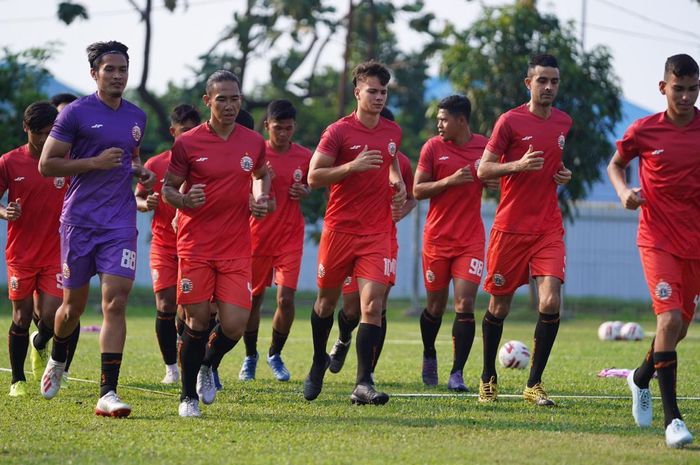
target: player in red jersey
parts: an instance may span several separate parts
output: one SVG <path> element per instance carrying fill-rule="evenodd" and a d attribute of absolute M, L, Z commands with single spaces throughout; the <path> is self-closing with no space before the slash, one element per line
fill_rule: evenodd
<path fill-rule="evenodd" d="M 48 357 L 46 345 L 53 335 L 54 316 L 61 303 L 62 289 L 58 225 L 67 183 L 65 177 L 43 178 L 38 170 L 39 156 L 57 115 L 56 109 L 48 102 L 36 102 L 26 108 L 23 118 L 23 128 L 27 135 L 27 143 L 5 154 L 0 157 L 0 196 L 8 191 L 8 205 L 0 207 L 0 217 L 8 222 L 6 254 L 9 298 L 12 304 L 12 323 L 9 330 L 8 342 L 12 379 L 9 395 L 14 397 L 26 395 L 26 380 L 24 372 L 24 364 L 30 342 L 32 348 L 32 367 L 35 377 L 40 377 Z M 34 314 L 38 330 L 32 333 L 30 341 L 29 329 Z"/>
<path fill-rule="evenodd" d="M 251 298 L 251 251 L 249 217 L 250 213 L 249 200 L 251 180 L 255 179 L 253 190 L 256 196 L 252 211 L 255 216 L 264 216 L 267 212 L 267 201 L 270 183 L 265 162 L 265 141 L 259 134 L 234 123 L 242 101 L 239 78 L 229 71 L 219 70 L 209 76 L 203 101 L 211 111 L 209 120 L 182 135 L 175 141 L 162 193 L 166 201 L 178 210 L 177 252 L 179 259 L 177 301 L 185 309 L 186 327 L 182 337 L 181 359 L 182 369 L 182 390 L 179 414 L 184 417 L 200 416 L 199 399 L 208 405 L 214 401 L 216 393 L 212 365 L 217 366 L 225 354 L 233 348 L 243 334 L 250 314 Z M 209 333 L 210 301 L 212 296 L 217 304 L 219 324 Z M 186 194 L 178 191 L 186 181 L 188 188 Z"/>
<path fill-rule="evenodd" d="M 529 282 L 530 275 L 536 279 L 539 299 L 539 316 L 534 335 L 535 342 L 530 373 L 523 395 L 526 401 L 542 406 L 555 405 L 543 389 L 541 378 L 558 331 L 561 287 L 565 277 L 565 255 L 562 218 L 558 204 L 557 187 L 569 182 L 572 174 L 563 164 L 562 159 L 566 136 L 571 128 L 572 120 L 567 114 L 553 107 L 560 80 L 558 62 L 550 54 L 535 55 L 530 61 L 525 82 L 531 96 L 530 101 L 501 115 L 496 124 L 478 168 L 478 177 L 483 180 L 501 178 L 501 196 L 490 237 L 487 258 L 487 275 L 484 288 L 491 296 L 488 309 L 482 323 L 484 351 L 484 366 L 480 380 L 479 401 L 488 402 L 497 400 L 497 379 L 495 360 L 503 328 L 503 323 L 509 312 L 513 294 L 518 287 Z"/>
<path fill-rule="evenodd" d="M 336 373 L 341 371 L 351 344 L 352 333 L 359 324 L 361 315 L 360 306 L 360 296 L 356 277 L 348 276 L 343 284 L 342 293 L 343 300 L 341 309 L 338 313 L 338 318 L 339 335 L 330 352 L 329 372 Z M 389 294 L 396 281 L 396 277 L 398 253 L 398 244 L 396 223 L 409 214 L 416 205 L 416 201 L 413 195 L 413 173 L 411 163 L 408 157 L 400 151 L 397 154 L 402 178 L 406 186 L 407 198 L 403 206 L 399 209 L 392 209 L 393 224 L 391 235 L 390 275 L 388 285 L 383 300 L 382 306 L 381 333 L 373 363 L 371 376 L 374 381 L 374 371 L 383 348 L 387 330 L 387 324 L 386 311 Z M 379 115 L 394 122 L 394 115 L 386 106 Z M 393 190 L 389 188 L 389 203 L 393 194 Z"/>
<path fill-rule="evenodd" d="M 392 199 L 397 209 L 405 203 L 406 193 L 396 156 L 401 140 L 401 128 L 379 115 L 386 102 L 390 72 L 380 63 L 368 62 L 358 65 L 353 71 L 354 95 L 357 101 L 356 111 L 327 127 L 311 160 L 308 179 L 312 188 L 331 187 L 319 249 L 317 282 L 319 290 L 311 316 L 314 352 L 312 365 L 304 384 L 304 397 L 311 401 L 320 394 L 326 369 L 329 363 L 326 347 L 333 320 L 333 314 L 345 278 L 353 274 L 357 277 L 360 294 L 362 319 L 357 336 L 358 367 L 356 385 L 351 397 L 352 403 L 369 404 L 385 404 L 389 399 L 388 395 L 375 390 L 371 377 L 373 362 L 381 336 L 381 317 L 382 303 L 390 275 L 390 238 L 392 223 L 392 209 L 387 197 L 387 186 L 392 185 L 396 191 Z"/>
<path fill-rule="evenodd" d="M 244 336 L 246 355 L 239 374 L 239 380 L 254 380 L 258 360 L 257 343 L 260 315 L 265 289 L 271 285 L 273 274 L 277 290 L 277 305 L 272 324 L 272 341 L 267 356 L 267 361 L 277 381 L 288 381 L 291 376 L 280 355 L 294 320 L 295 311 L 294 300 L 302 256 L 304 236 L 304 220 L 299 201 L 307 197 L 311 191 L 306 183 L 311 151 L 291 141 L 296 128 L 296 109 L 288 100 L 274 100 L 268 105 L 264 124 L 269 136 L 266 146 L 266 160 L 272 175 L 270 198 L 275 204 L 275 210 L 262 219 L 251 217 L 250 222 L 252 245 L 252 308 Z"/>
<path fill-rule="evenodd" d="M 453 95 L 442 100 L 438 105 L 437 124 L 439 135 L 432 138 L 423 145 L 416 173 L 414 193 L 417 199 L 430 199 L 423 240 L 423 260 L 424 282 L 427 293 L 427 305 L 421 316 L 420 325 L 424 349 L 423 356 L 422 379 L 426 386 L 438 385 L 438 372 L 435 342 L 447 304 L 450 280 L 454 282 L 454 295 L 455 317 L 452 329 L 453 349 L 453 362 L 447 388 L 456 391 L 467 391 L 463 378 L 463 369 L 469 355 L 475 335 L 474 305 L 484 266 L 484 230 L 481 218 L 481 198 L 484 185 L 475 175 L 488 138 L 470 131 L 471 103 L 465 96 Z M 497 181 L 490 179 L 491 187 L 497 188 Z"/>
<path fill-rule="evenodd" d="M 176 245 L 176 235 L 172 225 L 176 210 L 162 200 L 161 193 L 162 187 L 171 156 L 171 151 L 169 150 L 148 159 L 144 166 L 155 174 L 157 180 L 151 191 L 138 184 L 135 192 L 137 209 L 142 212 L 154 211 L 151 227 L 152 237 L 150 251 L 150 265 L 156 304 L 156 319 L 155 328 L 158 342 L 166 369 L 166 374 L 162 381 L 165 385 L 179 382 L 179 374 L 177 362 L 177 334 L 175 322 L 177 309 L 176 292 L 178 261 Z M 193 105 L 181 104 L 174 108 L 171 114 L 170 133 L 175 139 L 201 123 L 200 113 Z"/>
<path fill-rule="evenodd" d="M 669 57 L 666 62 L 663 80 L 659 84 L 659 91 L 666 97 L 667 107 L 665 111 L 635 121 L 617 143 L 617 150 L 608 166 L 608 174 L 624 208 L 634 210 L 641 208 L 637 240 L 644 272 L 652 300 L 657 323 L 656 336 L 641 365 L 628 376 L 627 380 L 633 396 L 632 414 L 638 426 L 649 427 L 652 421 L 652 404 L 649 384 L 656 371 L 663 406 L 666 443 L 669 447 L 681 447 L 692 442 L 693 437 L 684 423 L 677 404 L 676 391 L 677 345 L 686 335 L 700 298 L 700 114 L 695 105 L 700 89 L 698 64 L 691 56 L 681 54 Z M 625 173 L 628 163 L 638 156 L 641 187 L 629 188 Z"/>

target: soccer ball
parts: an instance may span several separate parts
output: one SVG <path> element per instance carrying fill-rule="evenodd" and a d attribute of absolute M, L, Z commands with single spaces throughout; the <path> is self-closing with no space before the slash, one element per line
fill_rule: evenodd
<path fill-rule="evenodd" d="M 623 325 L 623 323 L 619 321 L 606 321 L 599 326 L 598 331 L 598 336 L 601 341 L 608 341 L 621 339 L 620 335 L 620 331 Z"/>
<path fill-rule="evenodd" d="M 528 365 L 530 357 L 530 352 L 523 342 L 513 340 L 506 343 L 499 349 L 499 361 L 501 365 L 506 368 L 510 368 L 525 369 Z"/>
<path fill-rule="evenodd" d="M 632 322 L 628 322 L 621 327 L 620 334 L 621 339 L 637 341 L 641 340 L 644 336 L 644 332 L 642 327 L 638 323 Z"/>

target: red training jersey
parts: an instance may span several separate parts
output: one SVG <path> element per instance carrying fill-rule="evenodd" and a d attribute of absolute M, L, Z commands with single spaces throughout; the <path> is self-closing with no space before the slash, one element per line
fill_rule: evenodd
<path fill-rule="evenodd" d="M 16 221 L 8 221 L 8 233 L 6 249 L 6 260 L 7 264 L 31 267 L 40 267 L 60 264 L 60 250 L 59 221 L 68 184 L 66 177 L 43 177 L 38 170 L 39 159 L 32 156 L 26 144 L 0 156 L 0 195 L 8 190 L 8 202 L 20 199 L 21 215 Z"/>
<path fill-rule="evenodd" d="M 696 108 L 694 120 L 684 127 L 677 127 L 667 120 L 664 112 L 651 115 L 636 121 L 627 129 L 622 139 L 617 142 L 617 149 L 624 160 L 629 161 L 639 156 L 639 173 L 643 197 L 646 201 L 641 206 L 637 241 L 638 245 L 660 249 L 682 258 L 700 259 L 700 113 Z"/>
<path fill-rule="evenodd" d="M 549 118 L 544 119 L 530 112 L 526 103 L 507 112 L 499 117 L 485 150 L 501 156 L 502 163 L 520 160 L 531 144 L 536 151 L 543 151 L 544 165 L 541 170 L 517 173 L 501 177 L 501 199 L 498 206 L 493 226 L 497 230 L 510 233 L 539 234 L 562 228 L 562 218 L 557 196 L 557 184 L 552 177 L 560 170 L 565 141 L 572 124 L 571 117 L 560 110 L 553 108 Z"/>
<path fill-rule="evenodd" d="M 299 199 L 292 199 L 288 191 L 294 183 L 307 184 L 307 177 L 311 155 L 311 150 L 294 143 L 285 153 L 279 153 L 272 149 L 270 145 L 266 142 L 266 160 L 271 165 L 274 176 L 271 187 L 271 197 L 275 197 L 276 205 L 276 210 L 260 220 L 250 216 L 250 224 L 252 243 L 252 254 L 256 256 L 274 256 L 301 251 L 303 247 L 304 233 L 304 218 L 302 213 Z"/>
<path fill-rule="evenodd" d="M 451 142 L 446 142 L 439 136 L 432 137 L 422 147 L 417 169 L 430 175 L 434 182 L 450 176 L 463 167 L 469 168 L 474 180 L 461 185 L 449 187 L 437 195 L 430 198 L 430 205 L 424 230 L 424 242 L 443 245 L 467 246 L 485 244 L 485 235 L 481 215 L 481 201 L 483 186 L 476 172 L 488 140 L 485 136 L 473 134 L 470 140 L 462 146 Z"/>
<path fill-rule="evenodd" d="M 380 150 L 383 161 L 380 168 L 351 174 L 332 186 L 324 220 L 324 228 L 339 232 L 360 235 L 375 234 L 392 231 L 391 205 L 386 200 L 387 187 L 389 183 L 389 168 L 400 146 L 401 138 L 401 128 L 395 123 L 382 117 L 374 128 L 368 128 L 361 123 L 354 112 L 325 128 L 316 151 L 335 159 L 334 167 L 353 161 L 367 146 L 369 150 Z"/>
<path fill-rule="evenodd" d="M 178 216 L 177 253 L 180 258 L 212 260 L 229 260 L 251 256 L 249 195 L 254 171 L 265 165 L 265 141 L 258 133 L 237 124 L 227 140 L 223 140 L 209 127 L 208 123 L 203 123 L 177 138 L 172 148 L 171 162 L 167 170 L 177 176 L 184 177 L 187 185 L 204 184 L 205 204 L 198 208 L 182 208 Z"/>
<path fill-rule="evenodd" d="M 162 188 L 171 157 L 171 151 L 169 150 L 147 160 L 144 166 L 155 174 L 156 178 L 152 191 L 161 195 L 161 200 L 154 211 L 151 227 L 152 237 L 151 248 L 156 247 L 168 253 L 176 254 L 176 234 L 172 226 L 172 221 L 176 213 L 176 209 L 165 202 L 162 196 Z M 137 186 L 137 192 L 142 193 L 147 192 L 140 183 Z"/>

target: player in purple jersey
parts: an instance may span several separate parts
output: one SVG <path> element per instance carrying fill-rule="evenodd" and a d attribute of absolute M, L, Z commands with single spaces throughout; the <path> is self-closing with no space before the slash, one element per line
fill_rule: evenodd
<path fill-rule="evenodd" d="M 100 334 L 101 366 L 100 398 L 95 409 L 96 415 L 120 417 L 129 415 L 132 409 L 117 396 L 116 390 L 126 334 L 125 306 L 135 276 L 136 254 L 136 207 L 132 189 L 132 176 L 148 189 L 156 182 L 154 174 L 143 167 L 139 157 L 139 148 L 146 122 L 146 115 L 142 110 L 121 97 L 128 79 L 129 59 L 126 46 L 116 41 L 92 43 L 87 49 L 90 72 L 97 85 L 97 92 L 77 100 L 61 111 L 42 152 L 39 169 L 44 176 L 73 176 L 66 195 L 61 216 L 61 256 L 64 292 L 62 305 L 56 314 L 52 353 L 41 380 L 40 391 L 49 400 L 57 394 L 66 362 L 69 338 L 86 307 L 91 277 L 97 273 L 101 279 L 103 324 Z"/>

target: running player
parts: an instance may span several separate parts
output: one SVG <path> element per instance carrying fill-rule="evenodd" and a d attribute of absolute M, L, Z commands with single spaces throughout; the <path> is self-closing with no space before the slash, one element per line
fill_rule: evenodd
<path fill-rule="evenodd" d="M 48 102 L 38 102 L 27 106 L 23 118 L 23 128 L 27 135 L 27 143 L 3 155 L 0 159 L 0 197 L 8 190 L 8 206 L 0 206 L 0 217 L 8 222 L 6 253 L 9 298 L 12 305 L 12 323 L 9 330 L 8 341 L 12 378 L 9 395 L 14 397 L 26 395 L 26 380 L 24 372 L 24 364 L 30 341 L 32 349 L 31 363 L 35 378 L 40 377 L 47 360 L 46 345 L 53 335 L 54 318 L 62 297 L 59 237 L 57 233 L 61 209 L 66 189 L 65 177 L 44 178 L 39 174 L 38 167 L 40 154 L 57 115 L 56 109 Z M 28 336 L 33 314 L 36 315 L 37 331 Z"/>
<path fill-rule="evenodd" d="M 101 368 L 100 397 L 95 410 L 97 415 L 122 417 L 130 414 L 132 408 L 121 401 L 116 392 L 126 333 L 126 302 L 135 277 L 137 232 L 135 203 L 131 185 L 133 175 L 149 189 L 155 180 L 153 173 L 143 167 L 139 158 L 139 148 L 147 117 L 142 110 L 122 98 L 128 77 L 129 60 L 126 46 L 116 41 L 92 43 L 87 49 L 91 75 L 97 86 L 97 92 L 77 100 L 61 112 L 42 151 L 39 168 L 44 176 L 73 176 L 65 198 L 61 219 L 61 256 L 64 291 L 62 304 L 56 314 L 53 349 L 41 381 L 41 394 L 49 400 L 58 393 L 66 361 L 69 339 L 86 307 L 91 277 L 98 273 L 101 282 L 103 322 L 100 334 Z"/>
<path fill-rule="evenodd" d="M 339 335 L 329 354 L 330 359 L 329 368 L 332 373 L 339 373 L 343 366 L 351 344 L 352 333 L 359 324 L 361 315 L 360 306 L 360 297 L 356 277 L 348 276 L 343 284 L 342 293 L 342 307 L 338 314 Z M 408 215 L 416 205 L 416 201 L 413 195 L 413 173 L 411 163 L 407 156 L 398 150 L 397 155 L 399 161 L 402 178 L 406 186 L 407 199 L 403 206 L 398 210 L 392 208 L 391 257 L 389 283 L 383 299 L 381 323 L 381 334 L 377 351 L 372 368 L 372 377 L 374 381 L 374 371 L 383 348 L 387 330 L 387 323 L 386 312 L 389 293 L 396 281 L 396 276 L 398 253 L 398 244 L 396 223 Z M 394 115 L 386 106 L 379 115 L 394 122 Z M 393 195 L 393 189 L 388 191 Z"/>
<path fill-rule="evenodd" d="M 263 301 L 265 289 L 271 285 L 273 273 L 277 287 L 277 305 L 272 324 L 272 340 L 267 356 L 267 363 L 278 381 L 288 381 L 291 376 L 280 355 L 293 324 L 295 312 L 294 299 L 302 257 L 304 234 L 304 219 L 299 202 L 310 194 L 310 190 L 306 182 L 311 152 L 307 149 L 291 141 L 296 128 L 296 109 L 288 100 L 274 100 L 268 105 L 264 125 L 270 136 L 266 144 L 266 160 L 273 175 L 270 197 L 275 204 L 275 210 L 262 219 L 251 217 L 250 222 L 252 245 L 252 308 L 244 336 L 246 355 L 239 374 L 241 380 L 254 380 L 258 358 L 257 341 L 260 318 L 260 309 Z"/>
<path fill-rule="evenodd" d="M 176 297 L 177 263 L 176 236 L 172 226 L 175 210 L 172 206 L 164 202 L 161 197 L 162 186 L 171 156 L 172 151 L 168 150 L 147 160 L 144 166 L 155 173 L 157 181 L 150 192 L 138 183 L 135 195 L 138 210 L 142 212 L 154 211 L 151 227 L 152 237 L 150 252 L 150 265 L 156 304 L 156 319 L 155 328 L 158 342 L 166 368 L 165 376 L 161 383 L 172 384 L 179 382 L 179 372 L 177 362 L 177 334 L 175 322 L 177 309 Z M 170 133 L 175 139 L 201 123 L 200 113 L 193 105 L 181 104 L 174 108 L 171 114 Z"/>
<path fill-rule="evenodd" d="M 215 401 L 216 389 L 211 365 L 217 366 L 225 354 L 232 349 L 241 337 L 248 321 L 251 304 L 251 251 L 249 217 L 250 213 L 249 202 L 251 177 L 256 178 L 252 188 L 256 198 L 253 204 L 253 215 L 264 216 L 267 212 L 267 201 L 270 183 L 265 162 L 265 141 L 259 134 L 234 123 L 242 102 L 239 77 L 229 71 L 219 70 L 208 77 L 203 101 L 210 110 L 210 119 L 176 139 L 162 192 L 166 201 L 178 210 L 177 252 L 179 259 L 177 301 L 185 309 L 186 327 L 182 337 L 181 359 L 182 369 L 182 389 L 179 415 L 185 417 L 200 417 L 199 400 L 208 405 Z M 219 324 L 209 333 L 210 301 L 212 295 L 216 303 Z M 178 190 L 186 181 L 188 188 L 185 194 Z"/>
<path fill-rule="evenodd" d="M 419 319 L 423 345 L 422 379 L 425 386 L 436 386 L 438 382 L 438 368 L 435 342 L 447 304 L 450 280 L 453 280 L 455 316 L 452 328 L 453 362 L 447 388 L 456 391 L 467 391 L 463 378 L 463 370 L 471 350 L 475 333 L 474 305 L 484 266 L 485 235 L 481 215 L 481 199 L 484 186 L 476 177 L 477 167 L 489 139 L 470 130 L 471 103 L 465 96 L 453 95 L 444 99 L 438 104 L 437 125 L 439 135 L 428 140 L 422 148 L 415 179 L 414 194 L 417 199 L 431 198 L 423 236 L 423 260 L 424 282 L 427 293 L 427 305 Z M 498 181 L 489 181 L 496 188 Z"/>
<path fill-rule="evenodd" d="M 666 97 L 667 110 L 635 121 L 626 131 L 608 167 L 608 174 L 624 208 L 635 210 L 641 207 L 637 243 L 657 322 L 656 336 L 641 365 L 628 376 L 627 380 L 633 396 L 632 411 L 636 424 L 643 428 L 652 424 L 652 403 L 649 384 L 656 371 L 663 406 L 666 444 L 674 449 L 692 443 L 693 437 L 686 427 L 679 409 L 676 396 L 677 345 L 686 335 L 700 296 L 700 115 L 695 106 L 699 91 L 699 68 L 695 60 L 686 54 L 670 56 L 666 61 L 663 80 L 659 84 L 659 91 Z M 627 185 L 626 172 L 627 164 L 638 156 L 641 187 L 631 188 Z"/>
<path fill-rule="evenodd" d="M 358 368 L 356 386 L 351 396 L 352 403 L 367 404 L 383 404 L 389 401 L 389 395 L 375 390 L 371 377 L 373 363 L 380 342 L 382 304 L 390 274 L 392 212 L 387 193 L 387 184 L 391 184 L 396 191 L 393 200 L 397 209 L 405 203 L 406 193 L 396 156 L 401 140 L 401 130 L 397 124 L 379 116 L 387 98 L 387 86 L 391 76 L 387 68 L 375 61 L 359 64 L 353 71 L 354 95 L 357 101 L 356 111 L 326 128 L 310 163 L 309 183 L 312 188 L 331 187 L 319 249 L 317 284 L 319 289 L 311 316 L 314 353 L 312 366 L 304 383 L 304 398 L 314 400 L 321 393 L 324 375 L 329 363 L 326 347 L 333 320 L 333 314 L 345 277 L 353 275 L 357 276 L 360 293 L 362 320 L 359 327 L 357 339 Z"/>
<path fill-rule="evenodd" d="M 553 107 L 560 81 L 560 74 L 557 60 L 551 55 L 541 54 L 533 57 L 529 64 L 525 84 L 531 96 L 530 101 L 505 113 L 498 119 L 478 168 L 478 177 L 482 180 L 501 178 L 502 195 L 497 210 L 488 246 L 485 289 L 491 296 L 482 324 L 484 359 L 479 391 L 479 402 L 491 402 L 497 400 L 497 379 L 495 360 L 503 329 L 503 323 L 509 312 L 514 292 L 520 286 L 529 282 L 530 275 L 536 279 L 539 299 L 539 315 L 534 334 L 535 342 L 530 373 L 523 395 L 525 400 L 540 406 L 555 405 L 544 390 L 541 378 L 558 331 L 561 287 L 565 277 L 565 251 L 563 239 L 564 231 L 557 195 L 557 186 L 568 183 L 572 174 L 563 164 L 562 159 L 566 137 L 573 122 L 567 114 Z"/>

